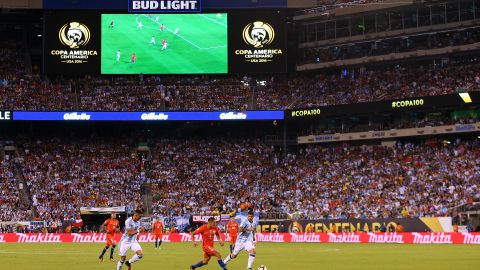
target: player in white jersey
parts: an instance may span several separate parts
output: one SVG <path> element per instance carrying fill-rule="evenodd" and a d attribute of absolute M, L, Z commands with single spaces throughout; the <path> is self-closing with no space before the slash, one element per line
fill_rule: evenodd
<path fill-rule="evenodd" d="M 155 23 L 158 23 L 159 20 L 159 16 L 156 16 L 154 20 Z"/>
<path fill-rule="evenodd" d="M 256 252 L 255 247 L 255 232 L 257 224 L 254 221 L 254 215 L 253 211 L 249 211 L 248 214 L 247 219 L 242 221 L 239 227 L 239 233 L 233 252 L 229 255 L 227 257 L 224 261 L 225 265 L 231 260 L 236 258 L 241 251 L 245 249 L 247 253 L 249 253 L 247 268 L 249 270 L 251 270 L 253 262 L 255 259 Z"/>
<path fill-rule="evenodd" d="M 174 31 L 174 35 L 177 35 L 179 31 L 179 30 L 178 26 Z"/>
<path fill-rule="evenodd" d="M 140 29 L 140 31 L 143 27 L 143 25 L 141 21 L 139 21 L 137 26 L 137 30 Z"/>
<path fill-rule="evenodd" d="M 154 36 L 152 36 L 150 43 L 151 44 L 156 45 L 156 41 Z"/>
<path fill-rule="evenodd" d="M 120 261 L 118 262 L 116 270 L 121 270 L 124 263 L 128 268 L 128 270 L 132 270 L 131 264 L 143 258 L 143 253 L 141 247 L 138 242 L 137 238 L 137 234 L 141 232 L 144 228 L 140 224 L 140 220 L 143 214 L 143 208 L 137 208 L 134 213 L 133 217 L 128 218 L 125 222 L 125 232 L 122 237 L 119 244 L 119 251 Z M 130 260 L 126 261 L 126 256 L 128 249 L 131 249 L 135 254 Z"/>
<path fill-rule="evenodd" d="M 119 49 L 116 54 L 116 61 L 119 62 L 120 61 L 121 53 Z"/>

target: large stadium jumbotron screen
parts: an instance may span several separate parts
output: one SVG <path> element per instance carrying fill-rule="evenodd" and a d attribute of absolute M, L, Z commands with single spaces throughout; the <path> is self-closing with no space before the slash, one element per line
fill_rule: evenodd
<path fill-rule="evenodd" d="M 150 13 L 146 14 L 115 14 L 81 11 L 73 13 L 49 11 L 45 12 L 44 37 L 44 65 L 43 69 L 46 74 L 78 75 L 83 74 L 227 74 L 281 73 L 286 71 L 287 56 L 286 47 L 286 16 L 284 12 L 271 12 L 260 10 L 240 10 L 227 13 L 167 14 Z"/>
<path fill-rule="evenodd" d="M 226 13 L 220 13 L 210 14 L 101 14 L 101 34 L 102 38 L 101 51 L 101 74 L 199 74 L 228 73 L 228 17 Z"/>

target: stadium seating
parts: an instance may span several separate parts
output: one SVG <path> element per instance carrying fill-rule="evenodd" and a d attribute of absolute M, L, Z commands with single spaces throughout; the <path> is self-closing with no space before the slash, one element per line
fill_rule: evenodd
<path fill-rule="evenodd" d="M 99 78 L 73 81 L 59 78 L 47 80 L 34 76 L 0 76 L 0 81 L 7 81 L 0 85 L 0 106 L 5 109 L 30 110 L 44 111 L 49 110 L 125 111 L 192 110 L 228 110 L 301 108 L 315 106 L 345 104 L 454 93 L 459 89 L 478 92 L 480 83 L 480 64 L 450 65 L 433 69 L 425 66 L 395 66 L 378 70 L 366 70 L 346 76 L 319 73 L 310 75 L 297 75 L 286 78 L 279 76 L 265 80 L 265 85 L 260 85 L 254 88 L 242 84 L 241 79 L 233 80 L 220 77 L 210 77 L 186 83 L 179 78 L 169 77 L 164 82 L 154 77 L 147 78 L 141 83 L 137 77 Z"/>
<path fill-rule="evenodd" d="M 30 219 L 30 215 L 22 204 L 20 204 L 20 198 L 19 193 L 18 184 L 14 176 L 14 158 L 10 158 L 2 161 L 0 168 L 0 221 L 11 221 L 26 220 Z"/>
<path fill-rule="evenodd" d="M 463 204 L 480 201 L 478 183 L 480 176 L 480 141 L 454 141 L 448 144 L 431 139 L 425 143 L 400 143 L 393 148 L 383 147 L 350 147 L 346 145 L 333 147 L 310 146 L 293 151 L 284 157 L 280 151 L 257 140 L 241 140 L 232 142 L 213 140 L 183 140 L 159 141 L 153 148 L 154 153 L 143 159 L 132 152 L 132 148 L 124 141 L 105 141 L 99 140 L 95 143 L 79 140 L 74 143 L 56 139 L 49 141 L 25 142 L 22 146 L 26 152 L 20 164 L 31 195 L 34 208 L 40 220 L 55 220 L 70 219 L 78 214 L 80 206 L 113 206 L 129 204 L 140 204 L 140 184 L 151 183 L 153 194 L 153 214 L 158 215 L 179 215 L 183 213 L 228 213 L 236 210 L 242 202 L 250 202 L 262 213 L 296 213 L 306 218 L 354 218 L 444 216 L 449 214 L 450 208 Z M 2 221 L 26 219 L 25 212 L 17 210 L 18 195 L 14 191 L 2 195 Z M 1 172 L 2 191 L 14 181 L 7 162 Z"/>
<path fill-rule="evenodd" d="M 124 205 L 129 202 L 133 203 L 139 200 L 141 168 L 141 160 L 131 156 L 131 149 L 126 143 L 117 141 L 110 143 L 99 141 L 94 143 L 80 140 L 73 142 L 52 139 L 44 142 L 39 141 L 22 144 L 25 154 L 22 164 L 23 174 L 29 189 L 36 212 L 41 220 L 56 220 L 60 218 L 71 218 L 79 214 L 79 206 L 101 206 Z"/>

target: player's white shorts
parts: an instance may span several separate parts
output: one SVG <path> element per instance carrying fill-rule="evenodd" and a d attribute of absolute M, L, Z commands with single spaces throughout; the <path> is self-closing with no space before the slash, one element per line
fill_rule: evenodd
<path fill-rule="evenodd" d="M 138 251 L 142 249 L 138 242 L 120 242 L 119 251 L 119 256 L 126 256 L 128 249 L 130 249 L 134 252 L 136 253 Z"/>
<path fill-rule="evenodd" d="M 255 246 L 252 241 L 240 242 L 237 241 L 235 244 L 235 247 L 232 254 L 237 255 L 244 249 L 248 252 L 249 252 L 256 247 Z"/>

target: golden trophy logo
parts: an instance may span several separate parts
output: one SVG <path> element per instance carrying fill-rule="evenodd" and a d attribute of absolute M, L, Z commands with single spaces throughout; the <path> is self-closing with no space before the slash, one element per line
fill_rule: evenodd
<path fill-rule="evenodd" d="M 86 25 L 78 22 L 71 22 L 62 26 L 59 32 L 59 39 L 61 42 L 63 44 L 70 47 L 72 49 L 76 49 L 87 44 L 90 40 L 90 31 Z"/>
<path fill-rule="evenodd" d="M 257 22 L 250 23 L 244 28 L 243 33 L 243 38 L 246 43 L 255 47 L 256 48 L 261 48 L 265 45 L 268 45 L 272 43 L 275 37 L 275 33 L 274 29 L 270 24 L 260 21 L 255 21 Z"/>
<path fill-rule="evenodd" d="M 289 232 L 294 233 L 302 233 L 303 231 L 303 227 L 300 223 L 296 222 L 292 222 L 292 224 L 290 224 L 289 228 Z"/>

